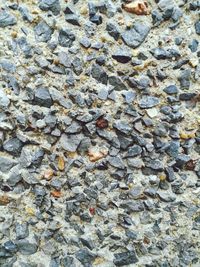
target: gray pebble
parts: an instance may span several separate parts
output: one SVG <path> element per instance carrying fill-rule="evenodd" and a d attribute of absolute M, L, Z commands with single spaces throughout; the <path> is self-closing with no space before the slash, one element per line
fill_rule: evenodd
<path fill-rule="evenodd" d="M 150 30 L 150 27 L 147 25 L 137 22 L 135 22 L 133 27 L 129 30 L 124 31 L 121 36 L 125 44 L 126 44 L 132 48 L 136 48 L 142 44 L 146 38 Z"/>
<path fill-rule="evenodd" d="M 14 17 L 16 16 L 14 16 L 6 11 L 7 10 L 1 10 L 0 15 L 0 27 L 3 28 L 9 26 L 15 25 L 17 22 L 16 18 Z"/>

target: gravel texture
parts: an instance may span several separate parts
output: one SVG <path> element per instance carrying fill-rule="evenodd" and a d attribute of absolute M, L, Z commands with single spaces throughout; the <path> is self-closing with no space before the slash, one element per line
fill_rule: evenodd
<path fill-rule="evenodd" d="M 200 1 L 181 0 L 137 0 L 133 1 L 115 0 L 0 0 L 0 267 L 113 267 L 117 266 L 174 267 L 200 266 L 200 99 Z"/>

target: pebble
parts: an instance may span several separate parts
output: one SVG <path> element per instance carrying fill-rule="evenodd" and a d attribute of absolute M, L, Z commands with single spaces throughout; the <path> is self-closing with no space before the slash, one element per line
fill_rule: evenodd
<path fill-rule="evenodd" d="M 136 48 L 140 46 L 144 41 L 149 33 L 150 29 L 151 28 L 147 25 L 137 22 L 136 22 L 131 29 L 127 30 L 121 34 L 122 39 L 126 45 L 132 48 Z"/>
<path fill-rule="evenodd" d="M 196 34 L 200 35 L 200 21 L 197 21 L 195 24 L 195 28 Z"/>
<path fill-rule="evenodd" d="M 36 253 L 38 248 L 37 244 L 36 243 L 32 243 L 25 239 L 21 239 L 23 240 L 19 240 L 16 242 L 17 246 L 17 247 L 19 251 L 22 255 L 31 255 Z"/>
<path fill-rule="evenodd" d="M 131 264 L 134 264 L 139 261 L 138 260 L 136 256 L 135 251 L 130 251 L 126 252 L 118 253 L 114 254 L 114 261 L 113 261 L 116 266 L 123 266 Z"/>
<path fill-rule="evenodd" d="M 177 89 L 176 85 L 170 85 L 163 89 L 164 92 L 170 95 L 177 94 L 178 92 L 178 87 Z"/>
<path fill-rule="evenodd" d="M 124 64 L 129 62 L 131 59 L 131 53 L 128 51 L 124 49 L 120 49 L 118 50 L 114 53 L 112 54 L 112 58 L 116 60 L 117 62 L 124 63 Z"/>
<path fill-rule="evenodd" d="M 53 31 L 45 21 L 43 21 L 39 22 L 34 28 L 35 36 L 36 41 L 41 42 L 48 42 L 51 38 Z"/>
<path fill-rule="evenodd" d="M 10 154 L 15 156 L 19 156 L 23 146 L 23 143 L 17 138 L 13 138 L 11 139 L 10 139 L 4 142 L 3 145 L 3 149 Z"/>
<path fill-rule="evenodd" d="M 18 22 L 17 21 L 16 17 L 9 13 L 5 10 L 1 10 L 0 17 L 0 27 L 3 28 L 14 25 Z"/>
<path fill-rule="evenodd" d="M 66 47 L 70 48 L 73 44 L 73 43 L 75 40 L 75 36 L 71 30 L 67 29 L 61 29 L 59 32 L 58 41 L 60 46 L 62 47 Z"/>
<path fill-rule="evenodd" d="M 158 105 L 159 103 L 159 99 L 157 97 L 149 96 L 144 96 L 139 102 L 139 107 L 142 108 L 146 109 L 147 108 L 151 108 Z"/>
<path fill-rule="evenodd" d="M 59 0 L 40 0 L 39 3 L 39 8 L 44 11 L 50 11 L 48 10 L 52 11 L 52 12 L 54 15 L 58 15 L 60 13 L 61 9 L 60 5 Z"/>
<path fill-rule="evenodd" d="M 38 88 L 35 93 L 34 104 L 39 105 L 46 107 L 50 107 L 51 106 L 53 102 L 52 101 L 51 96 L 48 89 L 46 88 Z"/>

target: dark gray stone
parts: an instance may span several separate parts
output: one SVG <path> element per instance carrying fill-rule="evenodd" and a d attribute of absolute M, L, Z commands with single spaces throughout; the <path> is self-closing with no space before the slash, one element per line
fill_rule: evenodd
<path fill-rule="evenodd" d="M 124 163 L 121 157 L 119 156 L 115 156 L 117 157 L 108 157 L 108 161 L 111 166 L 121 169 L 124 169 L 125 167 Z"/>
<path fill-rule="evenodd" d="M 184 154 L 179 154 L 176 158 L 176 166 L 180 168 L 182 168 L 185 164 L 186 163 L 192 158 L 188 155 Z"/>
<path fill-rule="evenodd" d="M 196 34 L 200 35 L 200 20 L 195 23 L 195 28 Z"/>
<path fill-rule="evenodd" d="M 16 18 L 11 14 L 9 13 L 5 10 L 1 10 L 0 15 L 0 27 L 3 28 L 9 26 L 15 25 L 17 22 Z"/>
<path fill-rule="evenodd" d="M 13 253 L 17 252 L 18 248 L 17 250 L 17 245 L 12 241 L 10 240 L 6 242 L 3 244 L 3 248 L 4 247 L 6 251 Z"/>
<path fill-rule="evenodd" d="M 39 0 L 39 8 L 44 11 L 53 11 L 51 12 L 55 15 L 58 15 L 60 13 L 61 9 L 60 3 L 59 0 Z"/>
<path fill-rule="evenodd" d="M 178 156 L 180 147 L 180 142 L 178 141 L 172 141 L 168 143 L 170 144 L 169 145 L 166 150 L 167 154 L 172 157 L 175 158 Z"/>
<path fill-rule="evenodd" d="M 53 31 L 45 21 L 43 21 L 39 22 L 34 28 L 35 36 L 36 41 L 41 42 L 48 42 L 51 38 L 52 33 L 53 35 Z"/>
<path fill-rule="evenodd" d="M 193 51 L 193 53 L 197 51 L 199 43 L 199 41 L 195 39 L 194 39 L 190 42 L 189 46 L 188 46 L 191 51 L 192 53 Z"/>
<path fill-rule="evenodd" d="M 146 166 L 152 169 L 152 170 L 159 171 L 163 171 L 164 169 L 164 167 L 163 162 L 157 159 L 155 160 L 151 160 L 150 162 L 146 163 Z"/>
<path fill-rule="evenodd" d="M 143 24 L 139 22 L 135 22 L 133 28 L 130 29 L 123 32 L 121 36 L 124 43 L 132 48 L 136 48 L 142 44 L 146 38 L 150 30 L 150 26 Z"/>
<path fill-rule="evenodd" d="M 195 93 L 182 93 L 179 95 L 179 99 L 184 101 L 188 101 L 191 100 L 197 96 L 197 94 Z"/>
<path fill-rule="evenodd" d="M 51 96 L 49 92 L 48 88 L 37 88 L 35 92 L 34 104 L 41 106 L 48 107 L 49 109 L 53 103 Z"/>
<path fill-rule="evenodd" d="M 79 20 L 79 16 L 75 14 L 68 14 L 70 15 L 65 15 L 65 20 L 69 23 L 73 25 L 80 26 Z"/>
<path fill-rule="evenodd" d="M 128 151 L 125 156 L 128 157 L 135 157 L 141 154 L 142 152 L 142 148 L 138 145 L 134 145 L 130 147 L 129 146 Z"/>
<path fill-rule="evenodd" d="M 76 265 L 73 257 L 69 256 L 67 256 L 63 258 L 62 261 L 64 267 L 76 267 Z"/>
<path fill-rule="evenodd" d="M 174 194 L 173 193 L 160 191 L 161 192 L 157 192 L 158 195 L 161 200 L 165 202 L 172 202 L 176 200 L 176 195 Z"/>
<path fill-rule="evenodd" d="M 127 88 L 120 78 L 116 76 L 110 76 L 109 79 L 109 84 L 113 86 L 116 91 L 126 90 Z"/>
<path fill-rule="evenodd" d="M 140 212 L 144 210 L 144 205 L 142 201 L 140 200 L 133 200 L 131 201 L 127 200 L 129 201 L 124 201 L 124 202 L 120 204 L 120 207 L 124 209 L 128 212 Z"/>
<path fill-rule="evenodd" d="M 130 77 L 128 80 L 130 86 L 135 89 L 136 88 L 142 90 L 144 90 L 148 88 L 150 84 L 150 80 L 149 77 L 145 76 L 146 75 L 141 75 L 139 79 L 138 78 Z"/>
<path fill-rule="evenodd" d="M 68 29 L 61 29 L 59 32 L 58 41 L 60 46 L 64 47 L 68 47 L 68 48 L 72 47 L 73 43 L 74 42 L 76 38 L 72 31 Z"/>
<path fill-rule="evenodd" d="M 169 85 L 171 86 L 167 86 L 167 87 L 163 89 L 164 92 L 170 95 L 175 94 L 179 93 L 178 92 L 178 90 L 176 86 L 177 85 Z"/>
<path fill-rule="evenodd" d="M 144 96 L 139 102 L 139 107 L 142 108 L 146 109 L 147 108 L 151 108 L 158 105 L 160 101 L 159 102 L 159 98 L 151 96 Z"/>
<path fill-rule="evenodd" d="M 138 260 L 138 259 L 136 255 L 135 251 L 130 251 L 126 252 L 118 253 L 114 254 L 114 259 L 113 261 L 116 266 L 124 266 L 133 264 L 139 261 Z"/>
<path fill-rule="evenodd" d="M 17 138 L 12 138 L 4 142 L 3 147 L 4 150 L 10 154 L 15 156 L 19 156 L 21 152 L 23 145 L 23 143 Z"/>
<path fill-rule="evenodd" d="M 124 63 L 128 63 L 131 59 L 131 53 L 129 51 L 122 48 L 120 49 L 119 49 L 114 53 L 112 54 L 112 58 L 116 60 L 117 62 Z"/>
<path fill-rule="evenodd" d="M 78 250 L 75 254 L 76 258 L 86 267 L 87 265 L 88 267 L 91 266 L 92 262 L 94 261 L 96 257 L 94 253 L 93 253 L 89 250 L 86 248 L 85 248 Z"/>
<path fill-rule="evenodd" d="M 190 69 L 187 69 L 183 70 L 178 78 L 178 81 L 179 79 L 181 89 L 189 89 L 190 87 L 191 69 L 190 71 Z"/>
<path fill-rule="evenodd" d="M 108 76 L 103 68 L 97 64 L 93 64 L 92 66 L 91 73 L 92 77 L 98 81 L 99 82 L 103 84 L 107 84 L 108 78 Z"/>
<path fill-rule="evenodd" d="M 120 32 L 117 25 L 113 23 L 109 22 L 108 24 L 107 22 L 106 29 L 107 31 L 110 35 L 111 36 L 116 40 L 118 40 L 120 36 Z"/>
<path fill-rule="evenodd" d="M 36 253 L 38 248 L 38 245 L 36 243 L 32 243 L 25 239 L 20 240 L 16 241 L 17 246 L 19 251 L 22 255 L 31 255 Z"/>

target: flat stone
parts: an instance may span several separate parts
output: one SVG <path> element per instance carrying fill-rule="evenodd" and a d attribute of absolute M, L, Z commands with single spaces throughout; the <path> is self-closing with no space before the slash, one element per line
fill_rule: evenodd
<path fill-rule="evenodd" d="M 23 255 L 31 255 L 36 253 L 38 248 L 37 244 L 36 243 L 32 243 L 25 239 L 21 239 L 23 240 L 19 240 L 16 242 L 19 252 Z"/>
<path fill-rule="evenodd" d="M 151 108 L 158 105 L 160 101 L 159 102 L 159 98 L 151 96 L 144 96 L 139 102 L 139 107 L 142 108 L 146 109 L 147 108 Z"/>
<path fill-rule="evenodd" d="M 93 253 L 89 250 L 87 248 L 83 248 L 83 249 L 78 250 L 75 255 L 78 260 L 84 265 L 82 266 L 90 266 L 93 261 L 94 261 L 96 257 L 94 253 Z"/>
<path fill-rule="evenodd" d="M 142 201 L 140 200 L 131 200 L 133 201 L 127 200 L 129 201 L 124 201 L 124 202 L 120 204 L 120 207 L 126 210 L 128 211 L 126 212 L 140 212 L 144 210 L 144 205 Z"/>
<path fill-rule="evenodd" d="M 72 107 L 72 103 L 70 99 L 66 99 L 63 95 L 62 92 L 61 92 L 54 88 L 50 88 L 49 92 L 50 92 L 51 97 L 53 101 L 58 103 L 62 106 L 67 109 L 70 109 Z"/>
<path fill-rule="evenodd" d="M 10 158 L 4 156 L 0 156 L 0 171 L 4 173 L 8 172 L 13 166 L 17 165 L 17 161 L 14 160 Z"/>
<path fill-rule="evenodd" d="M 1 10 L 0 13 L 0 27 L 3 28 L 9 26 L 15 25 L 17 22 L 16 16 L 15 18 L 12 14 L 11 14 L 4 10 Z"/>
<path fill-rule="evenodd" d="M 117 120 L 119 121 L 116 121 L 113 123 L 113 127 L 119 131 L 125 134 L 130 134 L 132 130 L 132 128 L 129 123 L 128 123 L 125 121 Z"/>
<path fill-rule="evenodd" d="M 138 259 L 136 255 L 135 251 L 130 251 L 126 252 L 118 253 L 114 254 L 114 259 L 113 261 L 116 266 L 125 266 L 136 263 L 137 261 L 138 263 Z"/>
<path fill-rule="evenodd" d="M 129 30 L 127 30 L 124 32 L 123 32 L 121 36 L 124 43 L 132 48 L 136 48 L 140 46 L 143 43 L 147 36 L 150 30 L 150 26 L 137 22 L 136 22 L 133 27 Z"/>
<path fill-rule="evenodd" d="M 172 202 L 176 200 L 176 195 L 172 193 L 168 192 L 164 192 L 160 191 L 161 192 L 157 192 L 158 195 L 161 200 L 165 202 Z"/>
<path fill-rule="evenodd" d="M 121 169 L 124 169 L 125 167 L 124 163 L 120 156 L 115 156 L 117 157 L 108 157 L 108 162 L 109 162 L 111 166 Z"/>
<path fill-rule="evenodd" d="M 43 88 L 39 87 L 41 88 L 37 88 L 35 92 L 34 104 L 41 106 L 48 107 L 50 107 L 53 103 L 51 96 L 48 89 L 47 88 Z"/>
<path fill-rule="evenodd" d="M 17 138 L 12 138 L 10 139 L 5 142 L 4 142 L 3 146 L 4 150 L 10 154 L 15 156 L 19 156 L 21 152 L 23 145 L 23 143 Z"/>
<path fill-rule="evenodd" d="M 126 157 L 135 157 L 141 154 L 142 152 L 142 148 L 138 145 L 134 145 L 128 148 L 128 153 L 127 151 Z"/>
<path fill-rule="evenodd" d="M 131 59 L 131 53 L 128 51 L 124 49 L 119 49 L 114 53 L 112 54 L 112 58 L 116 60 L 117 62 L 124 63 L 128 63 Z"/>
<path fill-rule="evenodd" d="M 61 138 L 60 139 L 60 144 L 63 149 L 70 152 L 75 152 L 77 149 L 82 139 L 82 135 L 70 135 L 62 134 Z"/>
<path fill-rule="evenodd" d="M 109 79 L 109 84 L 113 86 L 114 88 L 114 90 L 119 91 L 123 90 L 127 90 L 127 87 L 126 86 L 120 78 L 116 76 L 109 76 L 108 81 Z"/>
<path fill-rule="evenodd" d="M 164 92 L 170 95 L 177 94 L 178 92 L 178 90 L 176 86 L 174 85 L 170 85 L 163 89 Z"/>
<path fill-rule="evenodd" d="M 39 22 L 34 28 L 35 36 L 36 41 L 43 42 L 48 42 L 51 38 L 52 33 L 53 35 L 53 31 L 45 21 L 43 21 Z"/>
<path fill-rule="evenodd" d="M 72 47 L 73 43 L 74 42 L 76 38 L 74 34 L 71 30 L 67 29 L 61 29 L 59 32 L 58 41 L 60 45 L 60 46 L 64 47 L 68 47 L 68 48 Z"/>
<path fill-rule="evenodd" d="M 39 8 L 44 11 L 53 11 L 51 12 L 55 15 L 58 15 L 60 13 L 61 9 L 60 3 L 59 0 L 39 0 Z"/>

